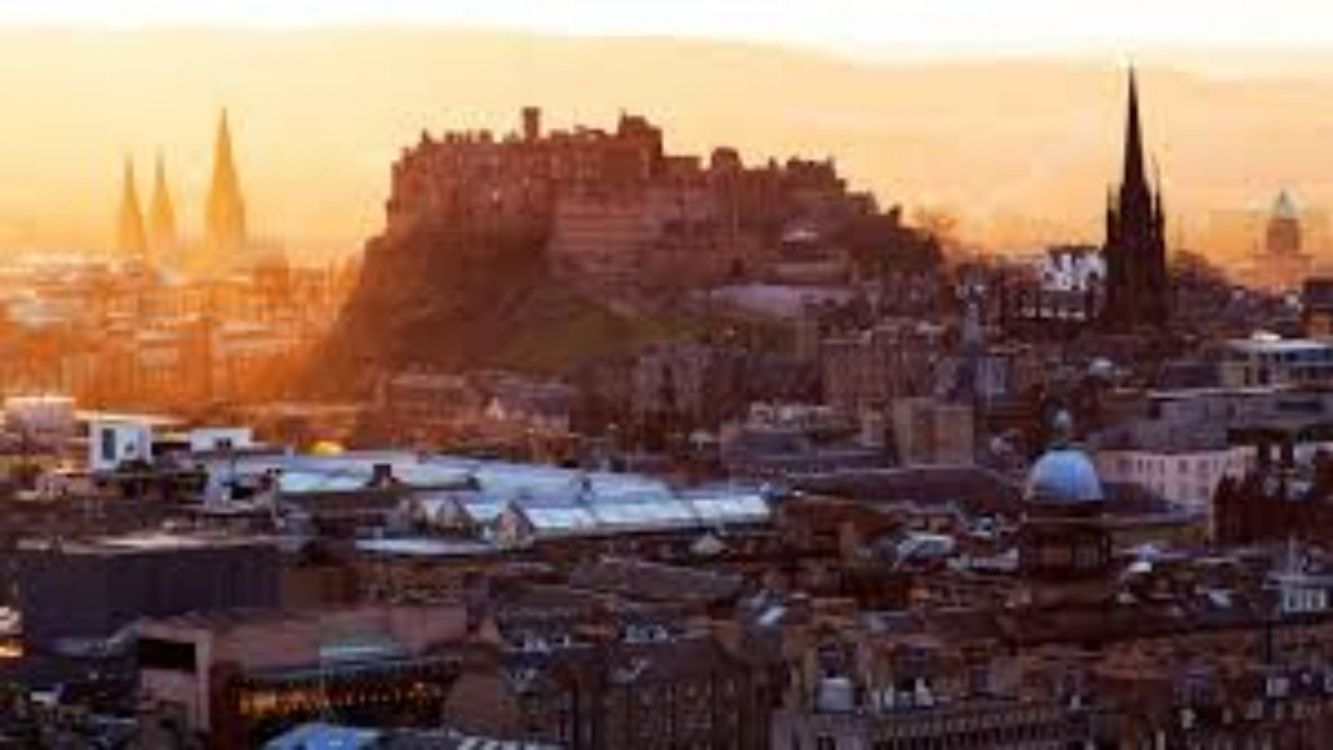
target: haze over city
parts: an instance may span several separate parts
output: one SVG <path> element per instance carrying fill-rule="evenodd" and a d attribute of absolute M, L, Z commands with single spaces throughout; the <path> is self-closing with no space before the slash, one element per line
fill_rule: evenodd
<path fill-rule="evenodd" d="M 1333 12 L 1310 0 L 1261 3 L 1121 0 L 238 0 L 0 3 L 0 566 L 0 748 L 143 750 L 682 750 L 972 750 L 1333 747 Z"/>
<path fill-rule="evenodd" d="M 1285 187 L 1306 207 L 1333 202 L 1333 156 L 1319 141 L 1333 125 L 1333 58 L 1321 51 L 1317 11 L 1303 3 L 1265 5 L 1262 12 L 1237 4 L 1209 5 L 1210 24 L 1191 24 L 1197 4 L 1094 3 L 1068 18 L 1041 2 L 971 6 L 948 3 L 908 11 L 852 2 L 771 15 L 748 3 L 731 4 L 719 15 L 692 4 L 635 4 L 633 12 L 607 3 L 391 4 L 323 3 L 315 16 L 306 7 L 193 9 L 150 3 L 103 5 L 77 2 L 4 7 L 0 42 L 13 53 L 0 60 L 0 80 L 17 106 L 0 127 L 0 160 L 26 177 L 0 189 L 0 245 L 11 248 L 104 249 L 110 245 L 122 156 L 129 154 L 146 167 L 160 149 L 185 227 L 198 226 L 213 118 L 222 105 L 232 111 L 241 173 L 252 202 L 255 233 L 280 240 L 296 257 L 350 256 L 376 227 L 388 186 L 385 164 L 421 132 L 472 127 L 511 131 L 519 106 L 540 105 L 553 125 L 608 122 L 623 110 L 643 113 L 667 126 L 672 150 L 704 153 L 715 144 L 738 144 L 749 162 L 797 154 L 834 157 L 847 177 L 885 202 L 955 214 L 965 240 L 989 249 L 1029 248 L 1060 238 L 1098 239 L 1101 196 L 1115 155 L 1119 76 L 1132 61 L 1140 67 L 1146 99 L 1155 105 L 1145 124 L 1172 195 L 1173 243 L 1197 244 L 1212 211 L 1263 208 Z M 1254 137 L 1279 122 L 1283 137 Z"/>

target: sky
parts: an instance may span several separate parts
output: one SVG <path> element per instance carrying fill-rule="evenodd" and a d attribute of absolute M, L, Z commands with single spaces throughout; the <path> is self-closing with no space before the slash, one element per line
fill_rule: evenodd
<path fill-rule="evenodd" d="M 193 24 L 288 28 L 295 26 L 428 23 L 497 27 L 541 32 L 604 35 L 662 35 L 770 42 L 876 57 L 915 52 L 974 55 L 1047 53 L 1085 54 L 1091 51 L 1130 53 L 1143 46 L 1318 46 L 1333 43 L 1333 12 L 1323 0 L 934 0 L 724 0 L 357 0 L 228 0 L 224 2 L 181 2 L 177 0 L 6 0 L 0 4 L 0 24 L 82 24 L 120 26 Z"/>
<path fill-rule="evenodd" d="M 1132 62 L 1140 68 L 1148 144 L 1160 165 L 1176 230 L 1199 243 L 1215 213 L 1265 207 L 1280 188 L 1290 188 L 1303 208 L 1333 205 L 1333 148 L 1333 8 L 1308 0 L 1249 2 L 1182 0 L 917 0 L 913 2 L 836 0 L 485 0 L 230 0 L 218 3 L 134 0 L 0 0 L 0 89 L 7 96 L 0 140 L 0 248 L 101 248 L 110 245 L 124 158 L 134 159 L 141 198 L 147 201 L 154 158 L 162 154 L 184 233 L 197 235 L 217 113 L 229 108 L 241 178 L 255 233 L 311 258 L 354 253 L 381 227 L 391 162 L 425 130 L 514 127 L 519 106 L 539 104 L 552 126 L 611 126 L 621 110 L 642 113 L 663 127 L 671 151 L 704 154 L 715 144 L 736 145 L 750 162 L 793 155 L 834 158 L 854 188 L 873 190 L 883 202 L 954 212 L 971 239 L 1006 249 L 1062 240 L 1097 241 L 1106 186 L 1114 177 L 1121 144 L 1125 69 Z M 1228 239 L 1227 253 L 1244 252 L 1241 237 Z"/>

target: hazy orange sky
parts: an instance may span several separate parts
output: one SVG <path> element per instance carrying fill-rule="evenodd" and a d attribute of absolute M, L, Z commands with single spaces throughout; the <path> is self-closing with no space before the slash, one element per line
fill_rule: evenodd
<path fill-rule="evenodd" d="M 961 4 L 946 0 L 931 23 L 913 18 L 896 25 L 880 4 L 833 3 L 844 10 L 869 9 L 864 19 L 808 13 L 774 21 L 775 6 L 741 0 L 711 29 L 696 12 L 647 14 L 632 24 L 624 13 L 581 24 L 538 12 L 523 31 L 382 25 L 413 20 L 411 3 L 388 3 L 388 17 L 361 17 L 362 3 L 325 2 L 332 23 L 305 28 L 298 12 L 310 3 L 279 4 L 292 13 L 240 24 L 260 3 L 227 3 L 237 18 L 156 16 L 158 3 L 115 4 L 129 15 L 106 17 L 103 3 L 63 2 L 0 9 L 0 22 L 44 24 L 0 27 L 0 88 L 8 99 L 0 134 L 0 247 L 103 248 L 110 244 L 123 156 L 133 155 L 146 199 L 154 152 L 164 152 L 182 228 L 196 235 L 217 110 L 228 106 L 253 229 L 301 254 L 348 254 L 379 227 L 390 161 L 423 130 L 471 127 L 511 128 L 521 104 L 543 105 L 549 125 L 610 125 L 621 108 L 643 113 L 665 127 L 670 150 L 702 151 L 714 143 L 736 144 L 749 160 L 792 154 L 835 157 L 856 186 L 874 189 L 884 202 L 947 208 L 963 216 L 968 235 L 1006 245 L 1057 239 L 1096 239 L 1106 185 L 1115 176 L 1122 132 L 1124 69 L 1131 49 L 1141 71 L 1147 144 L 1159 156 L 1172 223 L 1197 237 L 1213 209 L 1264 206 L 1285 186 L 1307 205 L 1333 205 L 1333 53 L 1333 24 L 1255 27 L 1258 40 L 1282 52 L 1236 48 L 1248 16 L 1238 13 L 1208 36 L 1184 23 L 1177 4 L 1154 34 L 1131 40 L 1119 21 L 1099 36 L 1088 18 L 1046 29 L 1000 28 L 992 45 L 971 24 L 949 25 Z M 436 4 L 432 23 L 518 25 L 517 2 Z M 1039 19 L 1046 2 L 1022 0 L 1006 5 L 1022 19 Z M 653 29 L 703 39 L 586 36 L 644 33 Z M 926 28 L 950 30 L 913 47 L 906 32 Z M 1093 21 L 1120 4 L 1095 0 L 1087 5 Z M 749 38 L 740 21 L 745 8 L 756 15 Z M 604 3 L 554 3 L 550 6 L 596 9 Z M 172 24 L 215 22 L 223 26 L 187 29 Z"/>

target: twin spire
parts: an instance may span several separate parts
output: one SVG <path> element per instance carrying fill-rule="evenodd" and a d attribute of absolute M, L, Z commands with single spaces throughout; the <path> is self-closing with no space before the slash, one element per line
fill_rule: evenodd
<path fill-rule="evenodd" d="M 177 242 L 175 213 L 165 175 L 164 159 L 159 151 L 156 158 L 154 184 L 149 211 L 147 233 L 149 248 L 154 256 L 160 257 L 174 249 Z"/>
<path fill-rule="evenodd" d="M 118 221 L 117 249 L 119 256 L 125 259 L 162 261 L 171 259 L 179 245 L 175 210 L 167 180 L 164 159 L 159 151 L 156 158 L 153 190 L 148 209 L 146 228 L 137 189 L 132 159 L 126 156 Z M 233 156 L 230 131 L 225 109 L 220 117 L 215 144 L 213 170 L 205 211 L 205 249 L 213 261 L 222 260 L 245 247 L 246 240 L 244 204 Z"/>
<path fill-rule="evenodd" d="M 132 160 L 127 156 L 125 161 L 122 184 L 122 194 L 119 212 L 117 250 L 124 258 L 142 259 L 146 254 L 147 246 L 143 221 L 136 185 Z"/>
<path fill-rule="evenodd" d="M 208 251 L 218 257 L 223 257 L 243 248 L 246 242 L 245 209 L 233 157 L 231 136 L 225 108 L 220 115 L 214 154 L 214 169 L 206 204 L 206 243 Z"/>

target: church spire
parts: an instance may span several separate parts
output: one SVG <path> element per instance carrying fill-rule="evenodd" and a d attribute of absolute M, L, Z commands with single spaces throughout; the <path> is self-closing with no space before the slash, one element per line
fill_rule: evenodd
<path fill-rule="evenodd" d="M 1155 155 L 1153 159 L 1154 179 L 1153 189 L 1154 209 L 1154 218 L 1159 227 L 1164 226 L 1165 217 L 1163 205 L 1163 188 L 1160 167 Z"/>
<path fill-rule="evenodd" d="M 1108 211 L 1105 254 L 1107 269 L 1103 318 L 1109 329 L 1130 330 L 1142 325 L 1165 326 L 1169 320 L 1170 288 L 1166 264 L 1165 226 L 1161 176 L 1153 163 L 1152 185 L 1146 167 L 1140 116 L 1136 71 L 1131 68 L 1129 73 L 1122 180 L 1112 210 Z"/>
<path fill-rule="evenodd" d="M 117 250 L 122 258 L 131 259 L 142 258 L 146 248 L 143 220 L 137 191 L 132 160 L 127 154 L 125 161 L 118 223 Z"/>
<path fill-rule="evenodd" d="M 176 225 L 174 209 L 166 179 L 164 161 L 160 151 L 156 159 L 154 184 L 148 219 L 148 238 L 150 249 L 157 260 L 162 260 L 176 248 Z"/>
<path fill-rule="evenodd" d="M 1129 74 L 1127 116 L 1122 186 L 1146 186 L 1142 140 L 1135 69 L 1131 68 Z"/>
<path fill-rule="evenodd" d="M 215 145 L 213 172 L 206 207 L 206 221 L 207 243 L 217 260 L 224 260 L 220 256 L 237 252 L 246 246 L 245 209 L 234 161 L 231 135 L 225 108 L 220 116 Z"/>

